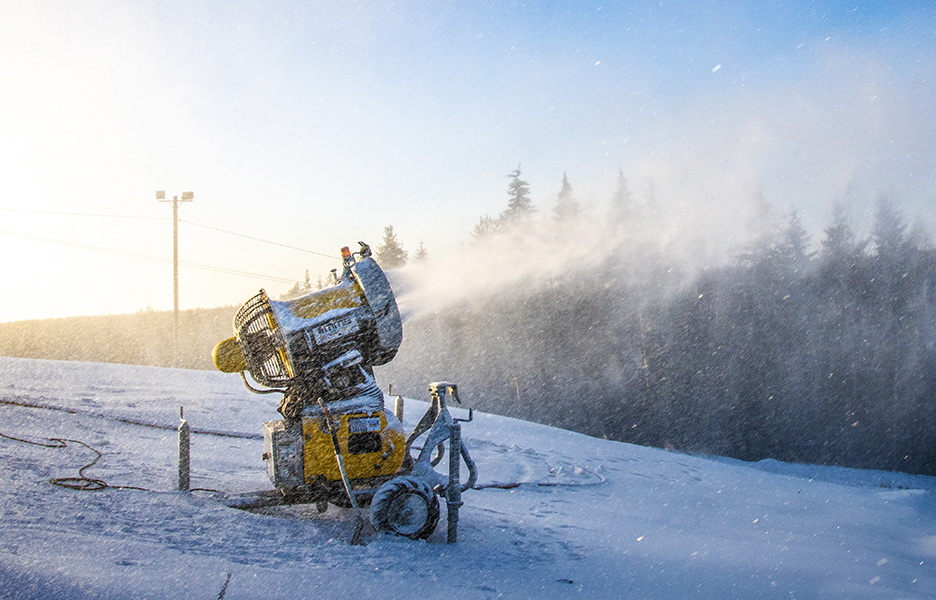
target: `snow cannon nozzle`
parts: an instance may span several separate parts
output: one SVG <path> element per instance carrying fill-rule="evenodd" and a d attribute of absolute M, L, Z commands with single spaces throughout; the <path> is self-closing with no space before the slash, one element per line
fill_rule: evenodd
<path fill-rule="evenodd" d="M 369 258 L 373 254 L 368 244 L 362 241 L 359 241 L 360 249 L 358 253 L 362 260 Z"/>

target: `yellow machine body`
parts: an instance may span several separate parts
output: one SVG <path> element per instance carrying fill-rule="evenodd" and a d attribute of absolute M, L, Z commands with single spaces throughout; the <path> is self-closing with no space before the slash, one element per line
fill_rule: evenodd
<path fill-rule="evenodd" d="M 384 409 L 370 414 L 365 413 L 332 415 L 332 426 L 338 425 L 337 437 L 346 471 L 351 480 L 393 475 L 401 468 L 405 455 L 405 439 L 402 426 L 395 416 Z M 322 477 L 328 481 L 339 481 L 341 477 L 334 450 L 332 437 L 328 430 L 325 416 L 312 417 L 302 417 L 304 475 L 306 483 L 312 483 Z"/>

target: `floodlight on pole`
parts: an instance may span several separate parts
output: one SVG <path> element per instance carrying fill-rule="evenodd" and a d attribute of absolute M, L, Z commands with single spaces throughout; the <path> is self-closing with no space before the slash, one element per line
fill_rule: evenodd
<path fill-rule="evenodd" d="M 165 191 L 156 191 L 156 199 L 161 202 L 171 202 L 173 209 L 173 299 L 174 321 L 174 366 L 179 367 L 178 344 L 179 301 L 178 264 L 178 207 L 180 202 L 191 202 L 194 198 L 194 192 L 183 192 L 180 201 L 179 196 L 173 196 L 172 201 L 166 200 Z"/>

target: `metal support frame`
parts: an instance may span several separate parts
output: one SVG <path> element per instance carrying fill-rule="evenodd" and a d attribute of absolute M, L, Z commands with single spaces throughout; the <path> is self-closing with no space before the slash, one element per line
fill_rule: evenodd
<path fill-rule="evenodd" d="M 430 383 L 431 404 L 406 441 L 406 452 L 408 458 L 414 441 L 422 435 L 427 434 L 422 447 L 408 474 L 423 480 L 447 502 L 447 544 L 457 543 L 457 531 L 463 492 L 474 487 L 478 478 L 477 467 L 461 437 L 461 423 L 473 421 L 473 410 L 469 409 L 468 419 L 453 418 L 447 407 L 446 399 L 448 395 L 460 404 L 456 385 L 448 382 Z M 246 509 L 308 502 L 312 496 L 285 494 L 280 490 L 267 491 L 224 496 L 228 507 Z M 378 488 L 352 490 L 344 470 L 340 449 L 336 446 L 335 453 L 342 475 L 342 482 L 351 504 L 367 503 Z M 448 441 L 449 463 L 447 476 L 433 469 L 444 457 L 446 440 Z M 398 396 L 394 411 L 402 422 L 403 398 Z M 461 463 L 463 459 L 468 469 L 468 481 L 461 483 Z M 360 522 L 351 543 L 359 543 L 362 529 Z M 405 469 L 396 475 L 407 474 Z M 326 423 L 332 420 L 326 416 Z M 328 411 L 323 408 L 323 415 Z"/>
<path fill-rule="evenodd" d="M 422 478 L 434 489 L 445 495 L 448 513 L 448 543 L 455 543 L 457 539 L 458 511 L 463 504 L 461 497 L 462 492 L 473 487 L 477 480 L 477 468 L 466 447 L 461 441 L 461 422 L 470 422 L 473 418 L 473 411 L 469 409 L 469 419 L 456 419 L 451 416 L 446 404 L 446 396 L 450 395 L 459 404 L 456 384 L 445 382 L 436 382 L 429 385 L 431 400 L 430 407 L 410 436 L 407 442 L 407 453 L 415 439 L 424 433 L 429 432 L 411 472 L 412 475 Z M 435 464 L 440 460 L 446 439 L 449 443 L 449 472 L 447 477 L 435 471 L 432 453 L 434 449 L 439 448 L 439 454 L 435 459 Z M 468 480 L 464 485 L 460 481 L 460 463 L 463 458 L 470 474 Z"/>

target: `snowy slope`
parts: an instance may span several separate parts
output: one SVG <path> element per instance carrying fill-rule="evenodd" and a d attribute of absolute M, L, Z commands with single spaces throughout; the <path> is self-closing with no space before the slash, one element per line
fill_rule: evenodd
<path fill-rule="evenodd" d="M 55 449 L 0 437 L 0 598 L 219 598 L 301 598 L 850 598 L 935 598 L 936 587 L 936 481 L 928 477 L 763 462 L 756 464 L 684 455 L 598 439 L 482 413 L 462 431 L 480 470 L 480 485 L 522 482 L 520 488 L 469 490 L 460 514 L 459 544 L 446 546 L 444 517 L 429 543 L 370 536 L 362 547 L 348 544 L 352 529 L 349 512 L 332 507 L 322 516 L 304 506 L 253 513 L 226 508 L 211 492 L 176 493 L 176 431 L 179 405 L 194 430 L 235 435 L 194 434 L 192 486 L 232 492 L 270 488 L 261 459 L 261 422 L 276 418 L 276 397 L 251 395 L 236 377 L 211 372 L 2 358 L 0 362 L 0 434 L 37 442 L 64 438 L 83 442 L 103 454 L 84 474 L 113 486 L 99 491 L 76 491 L 49 484 L 50 477 L 72 477 L 96 455 L 76 441 Z M 410 431 L 426 404 L 408 399 L 405 426 Z M 134 485 L 150 491 L 117 488 Z"/>

